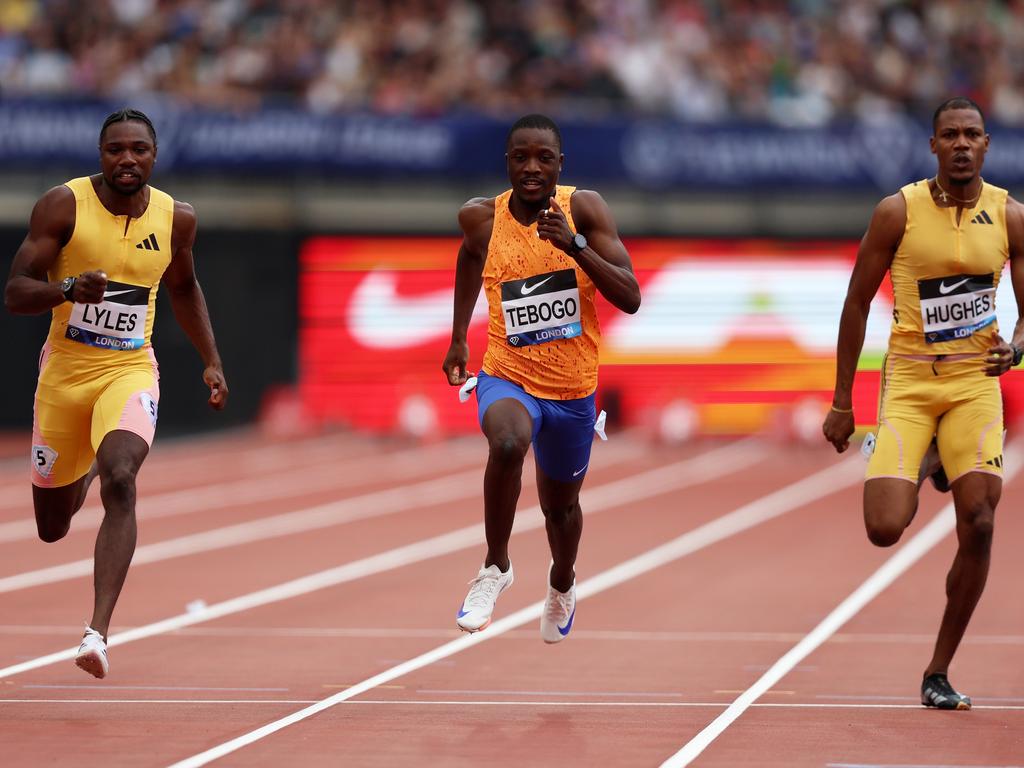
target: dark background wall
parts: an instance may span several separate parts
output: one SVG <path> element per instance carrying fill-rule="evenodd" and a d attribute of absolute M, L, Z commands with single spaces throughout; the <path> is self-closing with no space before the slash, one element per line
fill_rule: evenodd
<path fill-rule="evenodd" d="M 296 341 L 297 251 L 300 235 L 281 231 L 215 229 L 201 224 L 195 248 L 196 270 L 208 303 L 211 319 L 225 367 L 230 393 L 229 408 L 216 414 L 206 404 L 208 391 L 201 378 L 202 362 L 176 321 L 165 290 L 159 291 L 153 343 L 160 366 L 161 390 L 159 433 L 164 436 L 245 423 L 254 419 L 267 388 L 296 380 Z M 5 344 L 5 371 L 0 380 L 0 429 L 29 429 L 31 424 L 38 355 L 49 326 L 49 313 L 36 317 L 13 316 L 4 311 L 0 323 Z M 13 257 L 25 234 L 25 229 L 0 228 L 0 267 L 5 285 Z"/>

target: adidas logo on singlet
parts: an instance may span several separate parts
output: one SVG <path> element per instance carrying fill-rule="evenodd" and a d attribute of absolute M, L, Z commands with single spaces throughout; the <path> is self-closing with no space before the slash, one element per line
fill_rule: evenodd
<path fill-rule="evenodd" d="M 1003 464 L 1003 459 L 1002 454 L 992 459 L 987 460 L 985 464 L 993 466 L 997 468 L 1002 468 Z"/>
<path fill-rule="evenodd" d="M 151 233 L 149 236 L 135 246 L 138 249 L 144 249 L 148 250 L 159 251 L 160 249 L 154 233 Z"/>
<path fill-rule="evenodd" d="M 994 223 L 990 217 L 984 209 L 972 219 L 971 218 L 971 223 L 984 224 L 992 224 Z"/>

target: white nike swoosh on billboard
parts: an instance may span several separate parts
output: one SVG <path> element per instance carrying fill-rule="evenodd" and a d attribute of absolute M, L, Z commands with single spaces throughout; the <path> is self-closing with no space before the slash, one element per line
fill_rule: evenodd
<path fill-rule="evenodd" d="M 354 290 L 347 311 L 348 330 L 357 342 L 368 348 L 392 349 L 413 347 L 452 333 L 453 290 L 448 288 L 412 297 L 398 295 L 397 289 L 398 276 L 392 272 L 381 270 L 368 273 Z M 473 321 L 487 319 L 486 298 L 481 290 L 473 314 Z"/>

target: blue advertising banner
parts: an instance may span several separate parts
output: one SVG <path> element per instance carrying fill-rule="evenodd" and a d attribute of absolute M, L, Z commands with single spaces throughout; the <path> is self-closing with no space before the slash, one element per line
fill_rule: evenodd
<path fill-rule="evenodd" d="M 567 176 L 575 182 L 595 181 L 628 184 L 643 188 L 718 191 L 805 189 L 839 192 L 858 191 L 893 191 L 904 183 L 934 174 L 934 162 L 929 149 L 929 125 L 898 117 L 815 129 L 743 124 L 694 124 L 616 119 L 591 122 L 566 121 L 562 126 Z M 267 109 L 246 114 L 180 109 L 163 102 L 137 104 L 152 117 L 158 132 L 162 171 L 363 177 L 448 180 L 504 176 L 503 149 L 509 123 L 484 117 L 402 118 L 366 114 L 318 115 L 288 109 Z M 31 101 L 0 101 L 0 162 L 8 169 L 94 163 L 99 124 L 114 107 L 108 104 Z M 1024 130 L 989 127 L 993 142 L 984 168 L 987 180 L 1006 187 L 1024 183 Z"/>

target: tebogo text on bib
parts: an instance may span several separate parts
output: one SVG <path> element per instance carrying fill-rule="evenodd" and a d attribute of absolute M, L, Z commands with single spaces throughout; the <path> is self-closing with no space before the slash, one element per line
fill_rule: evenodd
<path fill-rule="evenodd" d="M 501 283 L 502 308 L 508 345 L 517 347 L 547 343 L 555 340 L 573 338 L 582 334 L 580 315 L 580 299 L 575 270 L 570 268 Z"/>
<path fill-rule="evenodd" d="M 98 304 L 74 304 L 65 335 L 68 339 L 96 347 L 118 350 L 132 350 L 141 348 L 145 342 L 145 332 L 149 301 L 150 288 L 109 281 L 102 302 Z"/>
<path fill-rule="evenodd" d="M 993 323 L 996 319 L 994 275 L 990 273 L 983 275 L 959 275 L 919 280 L 918 284 L 924 336 L 927 344 L 969 337 L 977 331 Z"/>

